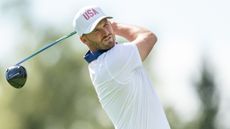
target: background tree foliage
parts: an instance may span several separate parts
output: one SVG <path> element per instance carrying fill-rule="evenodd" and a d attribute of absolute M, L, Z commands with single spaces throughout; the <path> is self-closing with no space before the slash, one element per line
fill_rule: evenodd
<path fill-rule="evenodd" d="M 59 44 L 35 57 L 27 62 L 23 64 L 27 69 L 28 77 L 26 84 L 22 89 L 18 90 L 9 86 L 4 78 L 4 74 L 0 79 L 1 83 L 1 90 L 5 92 L 0 95 L 0 128 L 3 129 L 83 129 L 81 128 L 90 129 L 110 129 L 114 128 L 101 108 L 94 89 L 90 81 L 87 67 L 87 63 L 83 59 L 83 54 L 82 50 L 76 51 L 71 44 L 79 43 L 75 41 L 65 40 L 64 43 Z M 29 13 L 27 12 L 29 7 L 29 2 L 25 0 L 23 1 L 6 1 L 1 8 L 3 12 L 12 16 L 16 16 L 15 20 L 18 20 L 18 24 L 23 28 L 20 34 L 22 38 L 18 47 L 17 55 L 26 55 L 22 53 L 29 53 L 31 42 L 37 41 L 36 50 L 40 48 L 48 42 L 53 41 L 65 34 L 56 31 L 48 26 L 39 27 L 34 24 Z M 1 73 L 4 73 L 4 69 L 1 67 Z"/>
<path fill-rule="evenodd" d="M 211 70 L 210 63 L 204 58 L 201 69 L 200 77 L 199 81 L 193 82 L 194 86 L 194 87 L 201 102 L 201 106 L 199 110 L 199 115 L 191 121 L 187 123 L 183 123 L 182 121 L 170 107 L 168 107 L 167 112 L 169 119 L 170 122 L 173 129 L 219 129 L 216 123 L 217 123 L 216 119 L 218 112 L 220 99 L 218 89 L 215 83 L 215 79 L 214 72 L 215 71 Z M 189 104 L 188 107 L 189 109 Z"/>

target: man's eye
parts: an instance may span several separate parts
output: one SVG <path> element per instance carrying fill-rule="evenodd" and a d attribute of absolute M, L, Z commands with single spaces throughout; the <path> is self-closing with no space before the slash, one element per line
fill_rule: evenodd
<path fill-rule="evenodd" d="M 100 30 L 96 29 L 92 32 L 98 32 Z"/>
<path fill-rule="evenodd" d="M 104 25 L 104 26 L 108 26 L 109 24 L 106 22 Z"/>

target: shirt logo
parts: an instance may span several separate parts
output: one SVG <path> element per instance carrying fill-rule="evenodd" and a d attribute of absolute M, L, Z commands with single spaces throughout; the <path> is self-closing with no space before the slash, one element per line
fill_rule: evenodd
<path fill-rule="evenodd" d="M 86 20 L 88 20 L 98 14 L 100 13 L 98 12 L 94 9 L 93 8 L 91 9 L 86 10 L 84 14 L 83 15 Z"/>

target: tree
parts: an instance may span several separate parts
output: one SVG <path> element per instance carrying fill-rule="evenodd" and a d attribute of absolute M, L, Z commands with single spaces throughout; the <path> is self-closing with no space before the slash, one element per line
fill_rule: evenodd
<path fill-rule="evenodd" d="M 200 99 L 201 105 L 199 115 L 190 122 L 186 123 L 182 123 L 181 119 L 173 109 L 172 107 L 167 107 L 167 115 L 169 119 L 170 124 L 172 128 L 173 129 L 217 129 L 215 120 L 218 112 L 219 106 L 219 94 L 217 86 L 215 83 L 215 77 L 214 70 L 210 70 L 211 63 L 208 63 L 207 60 L 203 60 L 203 63 L 201 69 L 200 75 L 200 79 L 197 81 L 193 82 L 195 88 L 197 92 L 197 94 Z"/>
<path fill-rule="evenodd" d="M 199 129 L 216 129 L 215 123 L 215 119 L 218 112 L 219 104 L 219 96 L 217 87 L 215 84 L 215 79 L 214 75 L 213 70 L 211 70 L 208 64 L 211 64 L 206 61 L 204 61 L 202 69 L 200 82 L 197 82 L 196 85 L 197 92 L 200 99 L 202 103 L 202 107 L 203 112 L 201 118 L 200 117 Z"/>

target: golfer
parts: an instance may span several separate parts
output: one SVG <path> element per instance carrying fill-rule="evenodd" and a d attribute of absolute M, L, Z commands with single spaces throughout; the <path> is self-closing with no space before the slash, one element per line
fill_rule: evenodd
<path fill-rule="evenodd" d="M 89 49 L 84 58 L 89 63 L 88 67 L 91 79 L 97 93 L 100 102 L 103 108 L 114 125 L 116 129 L 170 129 L 170 127 L 162 106 L 154 90 L 150 80 L 146 74 L 142 63 L 149 54 L 157 40 L 156 36 L 152 32 L 145 28 L 132 25 L 123 24 L 109 20 L 113 17 L 108 16 L 97 6 L 89 6 L 80 10 L 76 15 L 73 22 L 74 27 L 80 38 L 81 42 L 85 44 Z M 129 41 L 126 43 L 118 43 L 115 38 L 116 35 L 121 36 Z"/>

